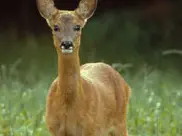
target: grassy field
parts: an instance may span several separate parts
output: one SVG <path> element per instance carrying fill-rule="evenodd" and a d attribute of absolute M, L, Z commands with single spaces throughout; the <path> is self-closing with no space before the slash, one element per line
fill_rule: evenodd
<path fill-rule="evenodd" d="M 1 63 L 0 68 L 0 136 L 47 136 L 49 135 L 45 126 L 44 114 L 45 108 L 45 100 L 50 83 L 56 76 L 56 55 L 53 49 L 49 48 L 51 56 L 45 55 L 48 53 L 48 49 L 42 47 L 32 51 L 28 47 L 23 49 L 23 52 L 18 55 L 17 54 L 7 59 L 6 63 Z M 127 69 L 121 72 L 122 74 L 129 83 L 132 89 L 132 94 L 128 114 L 128 124 L 129 134 L 132 136 L 182 136 L 182 107 L 182 86 L 181 81 L 182 79 L 179 73 L 175 70 L 171 70 L 161 71 L 157 69 L 152 69 L 145 65 L 132 75 Z M 22 54 L 25 57 L 21 57 Z"/>
<path fill-rule="evenodd" d="M 159 59 L 155 57 L 155 54 L 149 54 L 148 59 L 153 61 L 154 66 L 148 65 L 146 60 L 136 52 L 133 48 L 137 42 L 139 31 L 138 27 L 134 24 L 132 20 L 126 24 L 121 20 L 123 24 L 120 25 L 123 26 L 122 35 L 113 33 L 112 39 L 106 42 L 107 36 L 105 34 L 109 26 L 113 26 L 111 19 L 103 26 L 104 19 L 99 22 L 92 22 L 84 31 L 82 45 L 87 45 L 87 47 L 81 45 L 81 62 L 83 63 L 87 62 L 104 61 L 110 64 L 121 62 L 124 63 L 130 63 L 133 65 L 131 68 L 119 67 L 117 69 L 123 76 L 132 88 L 132 96 L 130 101 L 130 105 L 128 109 L 128 128 L 130 136 L 182 136 L 182 83 L 181 85 L 182 77 L 179 71 L 173 68 L 173 64 L 180 61 L 169 62 L 168 59 Z M 57 72 L 57 58 L 55 50 L 53 49 L 51 35 L 39 37 L 29 36 L 28 38 L 17 40 L 16 33 L 12 32 L 10 41 L 3 38 L 11 35 L 10 33 L 6 36 L 6 34 L 0 35 L 0 87 L 0 136 L 50 136 L 45 125 L 44 115 L 45 107 L 45 101 L 49 86 L 56 76 Z M 143 38 L 147 49 L 151 50 L 147 44 L 150 42 Z M 95 26 L 103 30 L 98 32 L 91 26 Z M 93 34 L 91 40 L 89 33 Z M 124 47 L 118 45 L 118 43 L 126 46 Z M 160 68 L 155 65 L 162 65 Z M 114 28 L 113 32 L 119 28 Z M 104 46 L 100 46 L 100 43 L 104 44 Z M 116 45 L 121 47 L 112 46 L 111 45 Z M 146 33 L 142 34 L 146 36 Z"/>

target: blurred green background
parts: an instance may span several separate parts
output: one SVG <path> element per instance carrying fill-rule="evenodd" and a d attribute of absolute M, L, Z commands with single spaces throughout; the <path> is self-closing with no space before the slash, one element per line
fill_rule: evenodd
<path fill-rule="evenodd" d="M 100 0 L 98 8 L 102 9 L 97 11 L 94 17 L 90 19 L 83 31 L 80 53 L 80 57 L 81 63 L 102 61 L 111 65 L 119 71 L 132 88 L 132 94 L 128 111 L 128 128 L 130 136 L 182 136 L 182 130 L 182 65 L 181 60 L 182 58 L 182 40 L 181 36 L 182 24 L 182 16 L 181 1 L 164 1 L 156 0 L 151 3 L 142 4 L 142 2 L 138 1 L 139 4 L 132 5 L 132 1 L 127 5 L 120 7 L 110 1 L 111 7 L 104 8 L 104 1 Z M 0 34 L 0 136 L 48 136 L 49 134 L 46 128 L 44 119 L 45 103 L 46 96 L 50 85 L 57 75 L 57 55 L 53 45 L 51 32 L 46 23 L 39 15 L 34 2 L 34 7 L 30 10 L 36 12 L 35 19 L 29 18 L 34 16 L 33 12 L 28 18 L 30 11 L 25 8 L 22 11 L 26 12 L 21 16 L 21 20 L 12 19 L 7 19 L 12 11 L 8 14 L 3 14 L 4 19 L 1 17 L 1 21 Z M 25 25 L 13 23 L 13 21 L 20 22 Z M 17 12 L 17 15 L 24 12 Z M 117 4 L 123 5 L 118 2 Z"/>

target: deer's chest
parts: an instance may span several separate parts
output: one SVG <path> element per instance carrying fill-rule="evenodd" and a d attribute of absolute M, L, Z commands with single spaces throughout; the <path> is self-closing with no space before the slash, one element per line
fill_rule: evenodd
<path fill-rule="evenodd" d="M 81 136 L 82 134 L 82 130 L 83 128 L 81 124 L 82 116 L 78 109 L 76 109 L 76 107 L 69 108 L 64 104 L 60 103 L 54 99 L 55 100 L 50 101 L 50 99 L 47 103 L 46 114 L 46 123 L 49 130 L 51 132 L 56 136 Z"/>
<path fill-rule="evenodd" d="M 82 136 L 82 132 L 83 128 L 80 123 L 81 121 L 81 119 L 79 123 L 79 116 L 73 115 L 77 113 L 74 112 L 74 114 L 67 111 L 67 112 L 64 113 L 64 114 L 60 112 L 56 114 L 54 115 L 56 116 L 54 116 L 47 114 L 46 118 L 47 116 L 46 122 L 47 120 L 47 125 L 50 131 L 51 131 L 56 134 L 54 135 L 56 136 Z"/>

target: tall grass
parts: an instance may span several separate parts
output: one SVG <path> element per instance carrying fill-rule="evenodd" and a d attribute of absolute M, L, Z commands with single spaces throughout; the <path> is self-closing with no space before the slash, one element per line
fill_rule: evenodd
<path fill-rule="evenodd" d="M 181 93 L 182 86 L 180 82 L 181 78 L 177 72 L 170 70 L 172 71 L 163 72 L 156 69 L 151 71 L 144 67 L 134 75 L 130 76 L 128 72 L 123 72 L 123 75 L 129 83 L 132 88 L 132 95 L 129 108 L 128 115 L 128 127 L 130 135 L 137 136 L 149 136 L 153 135 L 164 136 L 181 136 L 182 132 L 181 127 L 182 129 L 182 91 Z M 12 69 L 12 66 L 15 66 L 17 62 L 9 67 L 5 65 L 1 65 L 0 73 L 1 73 L 0 84 L 1 82 L 0 91 L 0 134 L 3 136 L 44 136 L 49 135 L 45 126 L 44 116 L 45 106 L 45 100 L 48 90 L 49 86 L 51 82 L 55 76 L 56 71 L 52 70 L 52 71 L 48 73 L 44 72 L 36 66 L 40 65 L 38 59 L 33 65 L 35 66 L 32 70 L 31 65 L 26 71 L 27 73 L 22 74 L 20 70 L 17 69 L 18 65 Z M 23 80 L 18 77 L 24 75 Z"/>

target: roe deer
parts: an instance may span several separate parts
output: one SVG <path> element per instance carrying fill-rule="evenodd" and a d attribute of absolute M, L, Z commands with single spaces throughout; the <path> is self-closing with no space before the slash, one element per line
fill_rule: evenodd
<path fill-rule="evenodd" d="M 54 0 L 37 0 L 37 6 L 42 17 L 44 17 L 52 31 L 55 49 L 56 49 L 58 57 L 58 77 L 53 82 L 49 90 L 49 93 L 47 97 L 46 110 L 46 124 L 48 129 L 52 136 L 99 136 L 110 135 L 119 136 L 121 135 L 128 136 L 126 119 L 127 115 L 127 109 L 130 93 L 130 88 L 117 71 L 107 64 L 101 62 L 95 63 L 89 63 L 80 67 L 79 49 L 80 45 L 81 29 L 83 28 L 87 21 L 93 14 L 97 6 L 97 0 L 81 0 L 78 7 L 75 11 L 59 10 L 54 6 Z M 113 132 L 108 132 L 109 128 L 113 128 Z"/>

